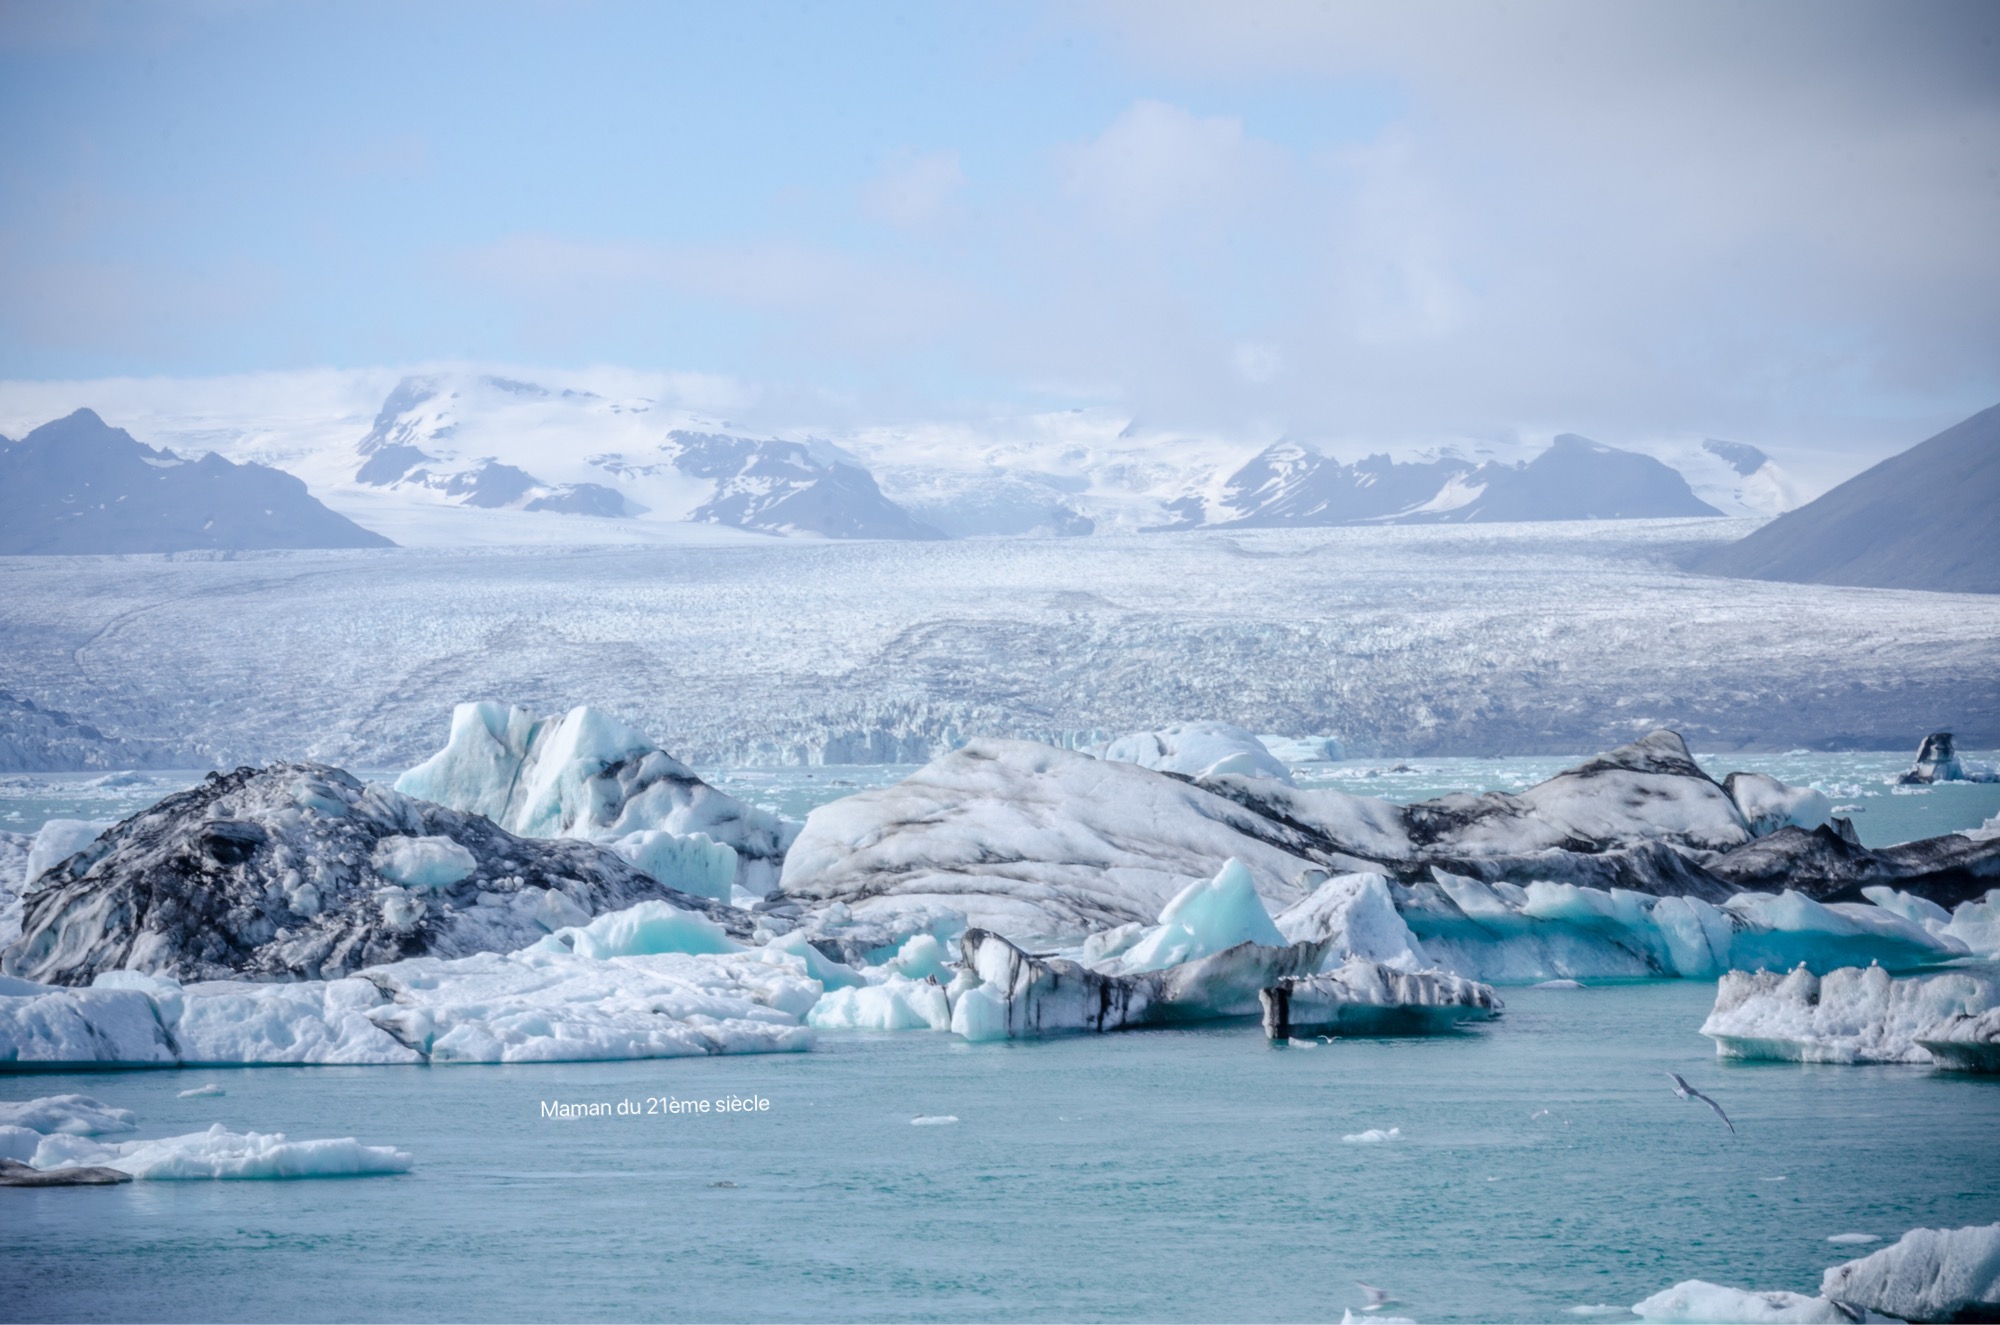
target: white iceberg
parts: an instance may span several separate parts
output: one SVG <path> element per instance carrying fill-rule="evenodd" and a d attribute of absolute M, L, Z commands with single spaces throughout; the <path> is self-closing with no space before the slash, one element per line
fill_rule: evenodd
<path fill-rule="evenodd" d="M 1444 972 L 1411 972 L 1395 970 L 1360 957 L 1352 957 L 1336 970 L 1282 979 L 1260 993 L 1267 1037 L 1284 1040 L 1296 1034 L 1365 1035 L 1429 1034 L 1449 1030 L 1466 1021 L 1486 1020 L 1498 1015 L 1503 1006 L 1491 987 Z"/>
<path fill-rule="evenodd" d="M 1735 803 L 1753 833 L 1762 836 L 1788 826 L 1811 830 L 1830 822 L 1833 811 L 1832 803 L 1825 794 L 1812 787 L 1793 787 L 1767 774 L 1735 772 L 1724 778 L 1724 788 Z"/>
<path fill-rule="evenodd" d="M 1826 1270 L 1821 1283 L 1821 1296 L 1848 1307 L 1908 1321 L 1990 1320 L 2000 1313 L 2000 1223 L 1949 1230 L 1918 1229 L 1908 1232 L 1896 1243 L 1865 1257 Z"/>
<path fill-rule="evenodd" d="M 1192 882 L 1173 897 L 1161 911 L 1156 926 L 1129 934 L 1133 942 L 1119 952 L 1106 951 L 1095 969 L 1118 973 L 1163 970 L 1246 943 L 1277 949 L 1288 946 L 1257 893 L 1253 877 L 1241 861 L 1231 857 L 1213 879 Z"/>
<path fill-rule="evenodd" d="M 1787 973 L 1731 971 L 1720 978 L 1714 1008 L 1700 1030 L 1716 1042 L 1718 1057 L 1826 1063 L 1934 1063 L 1940 1059 L 1931 1042 L 1949 1044 L 1957 1034 L 1965 1059 L 1991 1053 L 1997 1041 L 1979 1036 L 2000 1034 L 2000 982 L 1965 970 L 1899 980 L 1881 967 L 1837 969 L 1819 977 L 1803 967 Z"/>
<path fill-rule="evenodd" d="M 283 1133 L 231 1133 L 218 1122 L 204 1132 L 160 1139 L 105 1143 L 60 1135 L 45 1137 L 28 1163 L 41 1171 L 75 1166 L 114 1168 L 142 1180 L 240 1179 L 281 1179 L 383 1175 L 409 1172 L 413 1162 L 411 1155 L 391 1147 L 362 1145 L 354 1138 L 289 1141 Z"/>
<path fill-rule="evenodd" d="M 651 901 L 550 936 L 516 953 L 414 959 L 368 968 L 342 980 L 290 982 L 209 981 L 186 984 L 136 972 L 107 972 L 93 988 L 59 987 L 0 977 L 0 1063 L 165 1065 L 344 1064 L 564 1061 L 800 1050 L 809 1047 L 812 1034 L 802 1021 L 824 992 L 806 957 L 779 947 L 744 951 L 702 918 Z"/>
<path fill-rule="evenodd" d="M 131 1110 L 112 1106 L 94 1097 L 77 1094 L 66 1094 L 21 1101 L 0 1101 L 0 1126 L 19 1128 L 42 1134 L 87 1136 L 136 1130 L 136 1116 Z"/>
<path fill-rule="evenodd" d="M 1343 1135 L 1341 1139 L 1345 1144 L 1381 1144 L 1401 1139 L 1400 1127 L 1392 1127 L 1385 1130 L 1372 1128 L 1359 1133 Z"/>
<path fill-rule="evenodd" d="M 1176 724 L 1153 731 L 1129 734 L 1110 741 L 1100 752 L 1104 759 L 1192 777 L 1228 774 L 1254 778 L 1266 778 L 1290 784 L 1290 769 L 1255 735 L 1231 724 L 1209 721 Z"/>
<path fill-rule="evenodd" d="M 910 1030 L 951 1030 L 952 1011 L 944 988 L 933 981 L 894 975 L 882 983 L 836 989 L 824 994 L 806 1016 L 807 1024 L 817 1029 Z"/>
<path fill-rule="evenodd" d="M 556 717 L 540 717 L 523 708 L 482 701 L 456 706 L 446 747 L 396 780 L 397 791 L 459 810 L 480 813 L 516 835 L 543 838 L 578 838 L 605 843 L 668 886 L 728 903 L 735 885 L 763 896 L 773 888 L 796 827 L 713 788 L 633 729 L 598 710 L 582 706 Z M 678 847 L 659 834 L 689 842 Z"/>
<path fill-rule="evenodd" d="M 114 825 L 112 821 L 90 821 L 58 818 L 46 821 L 34 835 L 28 853 L 21 882 L 24 888 L 53 866 L 83 850 Z"/>

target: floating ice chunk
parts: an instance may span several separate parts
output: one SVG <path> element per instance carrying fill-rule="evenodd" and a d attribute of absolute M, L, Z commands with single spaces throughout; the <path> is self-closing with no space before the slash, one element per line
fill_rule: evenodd
<path fill-rule="evenodd" d="M 1318 967 L 1324 944 L 1305 943 L 1273 948 L 1247 942 L 1168 969 L 1120 973 L 1098 970 L 1064 958 L 1032 956 L 997 934 L 970 928 L 961 939 L 961 967 L 947 991 L 952 1007 L 952 1031 L 970 1040 L 1014 1038 L 1068 1031 L 1104 1032 L 1166 1022 L 1248 1014 L 1257 1010 L 1259 992 L 1283 977 L 1302 974 Z"/>
<path fill-rule="evenodd" d="M 1344 1143 L 1355 1144 L 1380 1144 L 1400 1139 L 1401 1133 L 1399 1127 L 1392 1127 L 1385 1130 L 1372 1128 L 1359 1133 L 1343 1135 L 1341 1139 Z"/>
<path fill-rule="evenodd" d="M 172 1064 L 179 1059 L 164 1030 L 153 1000 L 141 991 L 108 989 L 79 989 L 42 985 L 9 977 L 0 977 L 0 1063 Z"/>
<path fill-rule="evenodd" d="M 47 870 L 83 850 L 99 838 L 104 831 L 115 825 L 109 821 L 89 821 L 70 819 L 50 819 L 37 831 L 29 848 L 22 881 L 23 885 L 31 883 Z"/>
<path fill-rule="evenodd" d="M 1837 969 L 1820 978 L 1802 967 L 1787 974 L 1733 971 L 1720 978 L 1715 1005 L 1701 1031 L 1716 1042 L 1718 1057 L 1832 1063 L 1931 1063 L 1934 1053 L 1920 1043 L 1955 1016 L 1984 1014 L 2000 1005 L 2000 988 L 1993 980 L 1962 971 L 1909 979 L 1894 979 L 1880 967 Z"/>
<path fill-rule="evenodd" d="M 1729 899 L 1723 907 L 1742 923 L 1732 943 L 1732 964 L 1744 968 L 1783 969 L 1803 961 L 1819 968 L 1873 961 L 1901 970 L 1965 955 L 1965 946 L 1949 938 L 1937 935 L 1893 912 L 1872 904 L 1817 902 L 1795 891 L 1787 890 L 1778 894 L 1743 893 Z"/>
<path fill-rule="evenodd" d="M 2000 888 L 1986 892 L 1984 898 L 1961 903 L 1952 911 L 1950 922 L 1941 932 L 1941 937 L 1955 940 L 1963 944 L 1973 953 L 1988 957 L 2000 957 Z"/>
<path fill-rule="evenodd" d="M 471 852 L 451 838 L 440 836 L 398 837 L 386 837 L 378 842 L 371 858 L 371 865 L 382 877 L 410 888 L 434 889 L 448 887 L 474 873 L 477 863 Z"/>
<path fill-rule="evenodd" d="M 927 980 L 913 980 L 894 974 L 883 983 L 837 989 L 824 994 L 806 1016 L 807 1024 L 818 1029 L 924 1030 L 951 1030 L 952 1012 L 943 987 Z"/>
<path fill-rule="evenodd" d="M 628 834 L 611 843 L 612 850 L 668 887 L 728 903 L 732 901 L 739 872 L 739 861 L 735 849 L 700 832 L 685 836 L 661 830 L 649 829 Z"/>
<path fill-rule="evenodd" d="M 568 953 L 595 959 L 668 953 L 727 953 L 741 950 L 717 924 L 700 915 L 679 909 L 663 901 L 651 900 L 598 917 L 586 924 L 557 930 L 533 945 L 530 951 L 561 954 Z"/>
<path fill-rule="evenodd" d="M 1282 979 L 1260 993 L 1266 1036 L 1282 1040 L 1295 1032 L 1346 1035 L 1395 1035 L 1440 1033 L 1467 1021 L 1496 1017 L 1503 1006 L 1491 987 L 1444 972 L 1403 972 L 1356 956 L 1335 970 L 1314 975 Z"/>
<path fill-rule="evenodd" d="M 182 1099 L 218 1097 L 226 1095 L 226 1089 L 217 1083 L 207 1083 L 200 1086 L 178 1092 L 177 1097 Z"/>
<path fill-rule="evenodd" d="M 1913 767 L 1898 777 L 1899 785 L 1919 785 L 1950 781 L 1989 782 L 2000 780 L 2000 773 L 1990 766 L 1976 761 L 1963 760 L 1956 752 L 1953 734 L 1949 732 L 1934 732 L 1923 738 Z"/>
<path fill-rule="evenodd" d="M 1958 1013 L 1947 1016 L 1935 1024 L 1917 1032 L 1915 1038 L 1917 1045 L 1929 1054 L 1936 1065 L 1944 1069 L 2000 1074 L 2000 1006 L 1976 1014 Z"/>
<path fill-rule="evenodd" d="M 1909 1321 L 1992 1320 L 2000 1306 L 2000 1223 L 1947 1230 L 1918 1229 L 1908 1232 L 1896 1243 L 1866 1257 L 1825 1270 L 1820 1293 L 1836 1303 Z"/>
<path fill-rule="evenodd" d="M 381 1175 L 409 1172 L 412 1156 L 391 1147 L 365 1146 L 353 1138 L 289 1141 L 283 1134 L 231 1133 L 218 1122 L 205 1132 L 160 1139 L 107 1144 L 63 1136 L 50 1137 L 41 1144 L 30 1164 L 43 1170 L 75 1165 L 114 1168 L 140 1179 L 163 1180 L 212 1179 L 266 1179 Z"/>
<path fill-rule="evenodd" d="M 0 1125 L 24 1128 L 37 1133 L 87 1136 L 136 1130 L 136 1115 L 130 1110 L 113 1106 L 93 1097 L 79 1094 L 66 1094 L 19 1101 L 0 1101 Z"/>
<path fill-rule="evenodd" d="M 1189 722 L 1120 737 L 1106 744 L 1101 755 L 1104 759 L 1192 777 L 1229 775 L 1292 782 L 1287 764 L 1272 755 L 1255 735 L 1241 728 L 1221 722 Z"/>
<path fill-rule="evenodd" d="M 953 977 L 947 947 L 934 935 L 927 932 L 910 936 L 894 956 L 877 969 L 920 982 L 928 978 L 943 983 Z"/>
<path fill-rule="evenodd" d="M 559 717 L 539 717 L 522 708 L 487 702 L 457 705 L 446 747 L 396 780 L 402 793 L 484 816 L 522 837 L 580 838 L 612 844 L 629 841 L 633 834 L 659 830 L 685 839 L 701 835 L 736 852 L 737 883 L 762 896 L 776 885 L 779 867 L 798 828 L 715 789 L 633 729 L 594 708 L 578 707 Z M 654 851 L 663 868 L 709 880 L 719 858 L 642 841 L 631 843 L 635 863 Z M 728 901 L 729 891 L 686 890 Z"/>
<path fill-rule="evenodd" d="M 1579 981 L 1572 979 L 1553 979 L 1539 982 L 1530 987 L 1532 988 L 1554 990 L 1567 990 L 1582 989 L 1586 987 Z M 1618 1308 L 1621 1312 L 1625 1308 Z"/>
<path fill-rule="evenodd" d="M 1810 831 L 1829 822 L 1832 816 L 1832 804 L 1825 794 L 1812 787 L 1792 787 L 1773 777 L 1759 773 L 1734 772 L 1722 784 L 1741 812 L 1752 833 L 1762 836 L 1789 825 Z"/>
<path fill-rule="evenodd" d="M 762 951 L 772 957 L 798 961 L 809 978 L 818 982 L 826 989 L 849 987 L 866 983 L 861 973 L 824 955 L 801 931 L 795 930 L 767 942 Z"/>
<path fill-rule="evenodd" d="M 1213 879 L 1195 882 L 1182 889 L 1160 913 L 1158 926 L 1118 958 L 1116 969 L 1125 973 L 1166 969 L 1246 943 L 1283 949 L 1288 943 L 1272 920 L 1256 890 L 1254 879 L 1241 861 L 1231 857 Z"/>
<path fill-rule="evenodd" d="M 1350 957 L 1361 957 L 1400 969 L 1415 970 L 1432 965 L 1394 903 L 1387 877 L 1378 873 L 1357 873 L 1328 878 L 1310 896 L 1281 913 L 1273 923 L 1287 942 L 1327 941 L 1327 963 L 1336 965 Z"/>
<path fill-rule="evenodd" d="M 1862 1245 L 1875 1243 L 1883 1240 L 1877 1235 L 1854 1232 L 1831 1235 L 1826 1239 L 1829 1243 L 1849 1245 Z"/>
<path fill-rule="evenodd" d="M 913 1126 L 932 1126 L 957 1124 L 960 1120 L 954 1115 L 918 1115 L 911 1120 Z"/>
<path fill-rule="evenodd" d="M 1751 1292 L 1690 1279 L 1635 1304 L 1630 1310 L 1646 1321 L 1692 1325 L 1714 1323 L 1728 1325 L 1847 1325 L 1853 1319 L 1828 1299 L 1785 1291 Z"/>
<path fill-rule="evenodd" d="M 565 1061 L 800 1050 L 811 1046 L 811 1033 L 801 1022 L 824 988 L 806 973 L 806 960 L 789 952 L 685 951 L 728 941 L 680 923 L 683 914 L 656 902 L 565 932 L 585 955 L 548 940 L 517 953 L 416 959 L 366 969 L 363 977 L 287 983 L 220 981 L 179 985 L 163 978 L 111 972 L 104 981 L 143 984 L 144 988 L 60 988 L 0 977 L 0 1062 L 77 1063 L 409 1063 Z"/>

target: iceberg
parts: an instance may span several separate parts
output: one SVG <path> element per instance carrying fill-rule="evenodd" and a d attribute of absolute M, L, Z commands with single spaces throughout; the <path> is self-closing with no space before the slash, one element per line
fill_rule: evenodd
<path fill-rule="evenodd" d="M 205 1132 L 159 1139 L 105 1144 L 59 1136 L 46 1137 L 29 1163 L 34 1169 L 59 1171 L 70 1166 L 112 1168 L 142 1180 L 242 1179 L 281 1179 L 383 1175 L 409 1172 L 414 1162 L 409 1154 L 389 1147 L 363 1145 L 353 1138 L 290 1141 L 283 1133 L 229 1132 L 218 1122 Z"/>
<path fill-rule="evenodd" d="M 1731 971 L 1720 978 L 1714 1007 L 1700 1031 L 1716 1042 L 1718 1057 L 1824 1063 L 1936 1063 L 1982 1071 L 2000 1052 L 2000 981 L 1963 970 L 1899 980 L 1881 967 L 1835 969 L 1821 977 L 1802 967 L 1788 973 Z"/>
<path fill-rule="evenodd" d="M 916 1030 L 950 1031 L 953 1014 L 944 988 L 933 980 L 893 975 L 881 983 L 836 989 L 824 994 L 806 1016 L 807 1024 L 817 1029 Z"/>
<path fill-rule="evenodd" d="M 0 1101 L 0 1127 L 24 1129 L 35 1133 L 87 1136 L 136 1130 L 136 1116 L 131 1110 L 115 1107 L 93 1097 L 77 1094 L 66 1094 L 23 1101 Z"/>
<path fill-rule="evenodd" d="M 1635 1304 L 1630 1310 L 1645 1321 L 1691 1325 L 1766 1325 L 1849 1325 L 1855 1318 L 1827 1299 L 1788 1291 L 1752 1292 L 1690 1279 Z"/>
<path fill-rule="evenodd" d="M 1896 1243 L 1865 1257 L 1826 1270 L 1821 1283 L 1821 1296 L 1847 1307 L 1913 1322 L 1993 1319 L 2000 1315 L 2000 1223 L 1949 1230 L 1914 1229 Z"/>
<path fill-rule="evenodd" d="M 22 935 L 0 953 L 0 972 L 42 983 L 85 984 L 100 973 L 137 970 L 187 980 L 238 978 L 336 980 L 367 966 L 418 956 L 452 957 L 520 949 L 545 935 L 648 900 L 707 917 L 747 939 L 753 923 L 747 914 L 704 898 L 674 891 L 597 844 L 517 838 L 480 816 L 417 800 L 320 764 L 280 764 L 216 775 L 117 825 L 43 874 L 25 902 Z"/>
<path fill-rule="evenodd" d="M 1097 969 L 1066 957 L 1032 955 L 1001 936 L 974 927 L 962 936 L 960 970 L 946 991 L 952 1010 L 951 1030 L 971 1041 L 1022 1038 L 1073 1031 L 1098 1033 L 1182 1021 L 1255 1014 L 1261 990 L 1284 978 L 1314 970 L 1323 958 L 1326 944 L 1313 941 L 1275 948 L 1247 942 L 1164 969 L 1129 972 Z"/>
<path fill-rule="evenodd" d="M 708 923 L 654 901 L 551 936 L 514 953 L 405 959 L 325 982 L 179 981 L 137 972 L 108 972 L 84 990 L 0 978 L 0 1063 L 153 1066 L 269 1064 L 376 1064 L 569 1061 L 797 1051 L 810 1047 L 812 1034 L 803 1021 L 824 992 L 805 957 L 779 947 L 743 951 Z"/>
<path fill-rule="evenodd" d="M 397 778 L 396 789 L 407 795 L 486 817 L 512 833 L 528 838 L 575 838 L 605 842 L 669 887 L 728 903 L 735 885 L 762 896 L 772 890 L 797 827 L 713 788 L 638 732 L 601 711 L 583 705 L 559 716 L 540 717 L 521 707 L 480 701 L 456 706 L 446 747 Z"/>
<path fill-rule="evenodd" d="M 1832 804 L 1825 794 L 1812 787 L 1794 788 L 1767 774 L 1732 772 L 1724 779 L 1723 786 L 1742 814 L 1753 834 L 1763 836 L 1787 826 L 1809 830 L 1831 823 Z"/>
<path fill-rule="evenodd" d="M 1444 972 L 1410 972 L 1395 970 L 1361 957 L 1353 957 L 1336 970 L 1282 979 L 1259 993 L 1266 1036 L 1283 1040 L 1299 1034 L 1362 1035 L 1432 1034 L 1450 1030 L 1467 1021 L 1491 1019 L 1504 1008 L 1491 987 Z"/>
<path fill-rule="evenodd" d="M 1274 948 L 1288 946 L 1256 892 L 1254 879 L 1241 861 L 1231 857 L 1213 879 L 1193 882 L 1174 896 L 1160 913 L 1158 926 L 1132 933 L 1132 944 L 1119 953 L 1107 953 L 1097 969 L 1123 973 L 1159 970 L 1178 965 L 1245 943 Z"/>
<path fill-rule="evenodd" d="M 1940 782 L 2000 782 L 2000 771 L 1977 761 L 1966 761 L 1957 754 L 1953 734 L 1945 731 L 1930 733 L 1922 741 L 1912 767 L 1897 778 L 1898 785 L 1927 785 Z"/>
<path fill-rule="evenodd" d="M 1101 758 L 1191 777 L 1230 774 L 1246 777 L 1270 779 L 1288 784 L 1292 781 L 1289 768 L 1267 748 L 1258 737 L 1241 728 L 1223 722 L 1187 722 L 1147 732 L 1129 734 L 1110 741 L 1101 750 Z"/>
<path fill-rule="evenodd" d="M 20 882 L 24 890 L 49 869 L 83 850 L 114 825 L 107 821 L 89 821 L 69 819 L 50 819 L 32 837 Z"/>

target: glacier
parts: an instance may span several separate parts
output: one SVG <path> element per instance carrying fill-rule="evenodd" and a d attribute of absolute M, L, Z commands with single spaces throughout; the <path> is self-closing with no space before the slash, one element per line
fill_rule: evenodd
<path fill-rule="evenodd" d="M 600 710 L 581 705 L 559 716 L 540 717 L 521 707 L 478 701 L 456 705 L 446 746 L 400 776 L 394 786 L 403 794 L 486 817 L 515 835 L 534 838 L 577 838 L 604 843 L 661 882 L 680 891 L 729 902 L 737 886 L 762 897 L 776 885 L 779 867 L 798 828 L 713 788 L 635 730 Z"/>
<path fill-rule="evenodd" d="M 1991 970 L 1959 970 L 1900 980 L 1879 966 L 1841 968 L 1819 976 L 1802 967 L 1789 972 L 1733 970 L 1719 978 L 1715 1004 L 1700 1032 L 1715 1041 L 1718 1057 L 1825 1063 L 1886 1063 L 1929 1064 L 1976 1071 L 2000 1071 L 2000 976 Z"/>

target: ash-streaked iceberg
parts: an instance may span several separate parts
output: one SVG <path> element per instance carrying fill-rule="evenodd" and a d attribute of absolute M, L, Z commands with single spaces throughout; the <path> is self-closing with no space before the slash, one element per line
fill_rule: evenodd
<path fill-rule="evenodd" d="M 1946 1230 L 1921 1228 L 1909 1231 L 1894 1244 L 1865 1257 L 1826 1270 L 1821 1283 L 1821 1296 L 1850 1308 L 1911 1322 L 1989 1320 L 2000 1317 L 2000 1223 Z"/>
<path fill-rule="evenodd" d="M 2000 981 L 1987 974 L 1964 969 L 1900 980 L 1879 966 L 1841 968 L 1820 976 L 1802 967 L 1787 973 L 1732 971 L 1720 977 L 1714 1008 L 1700 1030 L 1716 1042 L 1718 1057 L 1825 1063 L 1931 1063 L 1990 1071 L 2000 1066 Z"/>
<path fill-rule="evenodd" d="M 334 979 L 365 967 L 409 957 L 512 951 L 556 930 L 651 899 L 707 916 L 747 936 L 753 924 L 744 912 L 669 888 L 599 845 L 514 837 L 484 817 L 417 800 L 321 764 L 282 764 L 215 775 L 112 828 L 39 878 L 25 900 L 21 936 L 0 955 L 5 974 L 46 983 L 81 984 L 106 971 L 143 971 L 183 979 Z"/>
<path fill-rule="evenodd" d="M 798 827 L 713 788 L 640 733 L 600 710 L 579 706 L 560 716 L 542 717 L 520 707 L 480 701 L 456 706 L 446 747 L 397 778 L 397 791 L 463 811 L 482 814 L 514 834 L 534 838 L 578 838 L 604 843 L 670 887 L 728 903 L 736 886 L 762 896 L 776 886 L 780 865 Z"/>
<path fill-rule="evenodd" d="M 1413 972 L 1396 970 L 1360 957 L 1351 957 L 1338 968 L 1314 974 L 1283 978 L 1260 993 L 1265 1034 L 1273 1040 L 1320 1033 L 1345 1036 L 1429 1034 L 1452 1029 L 1465 1022 L 1486 1020 L 1499 1015 L 1504 1005 L 1490 986 L 1444 972 Z"/>

